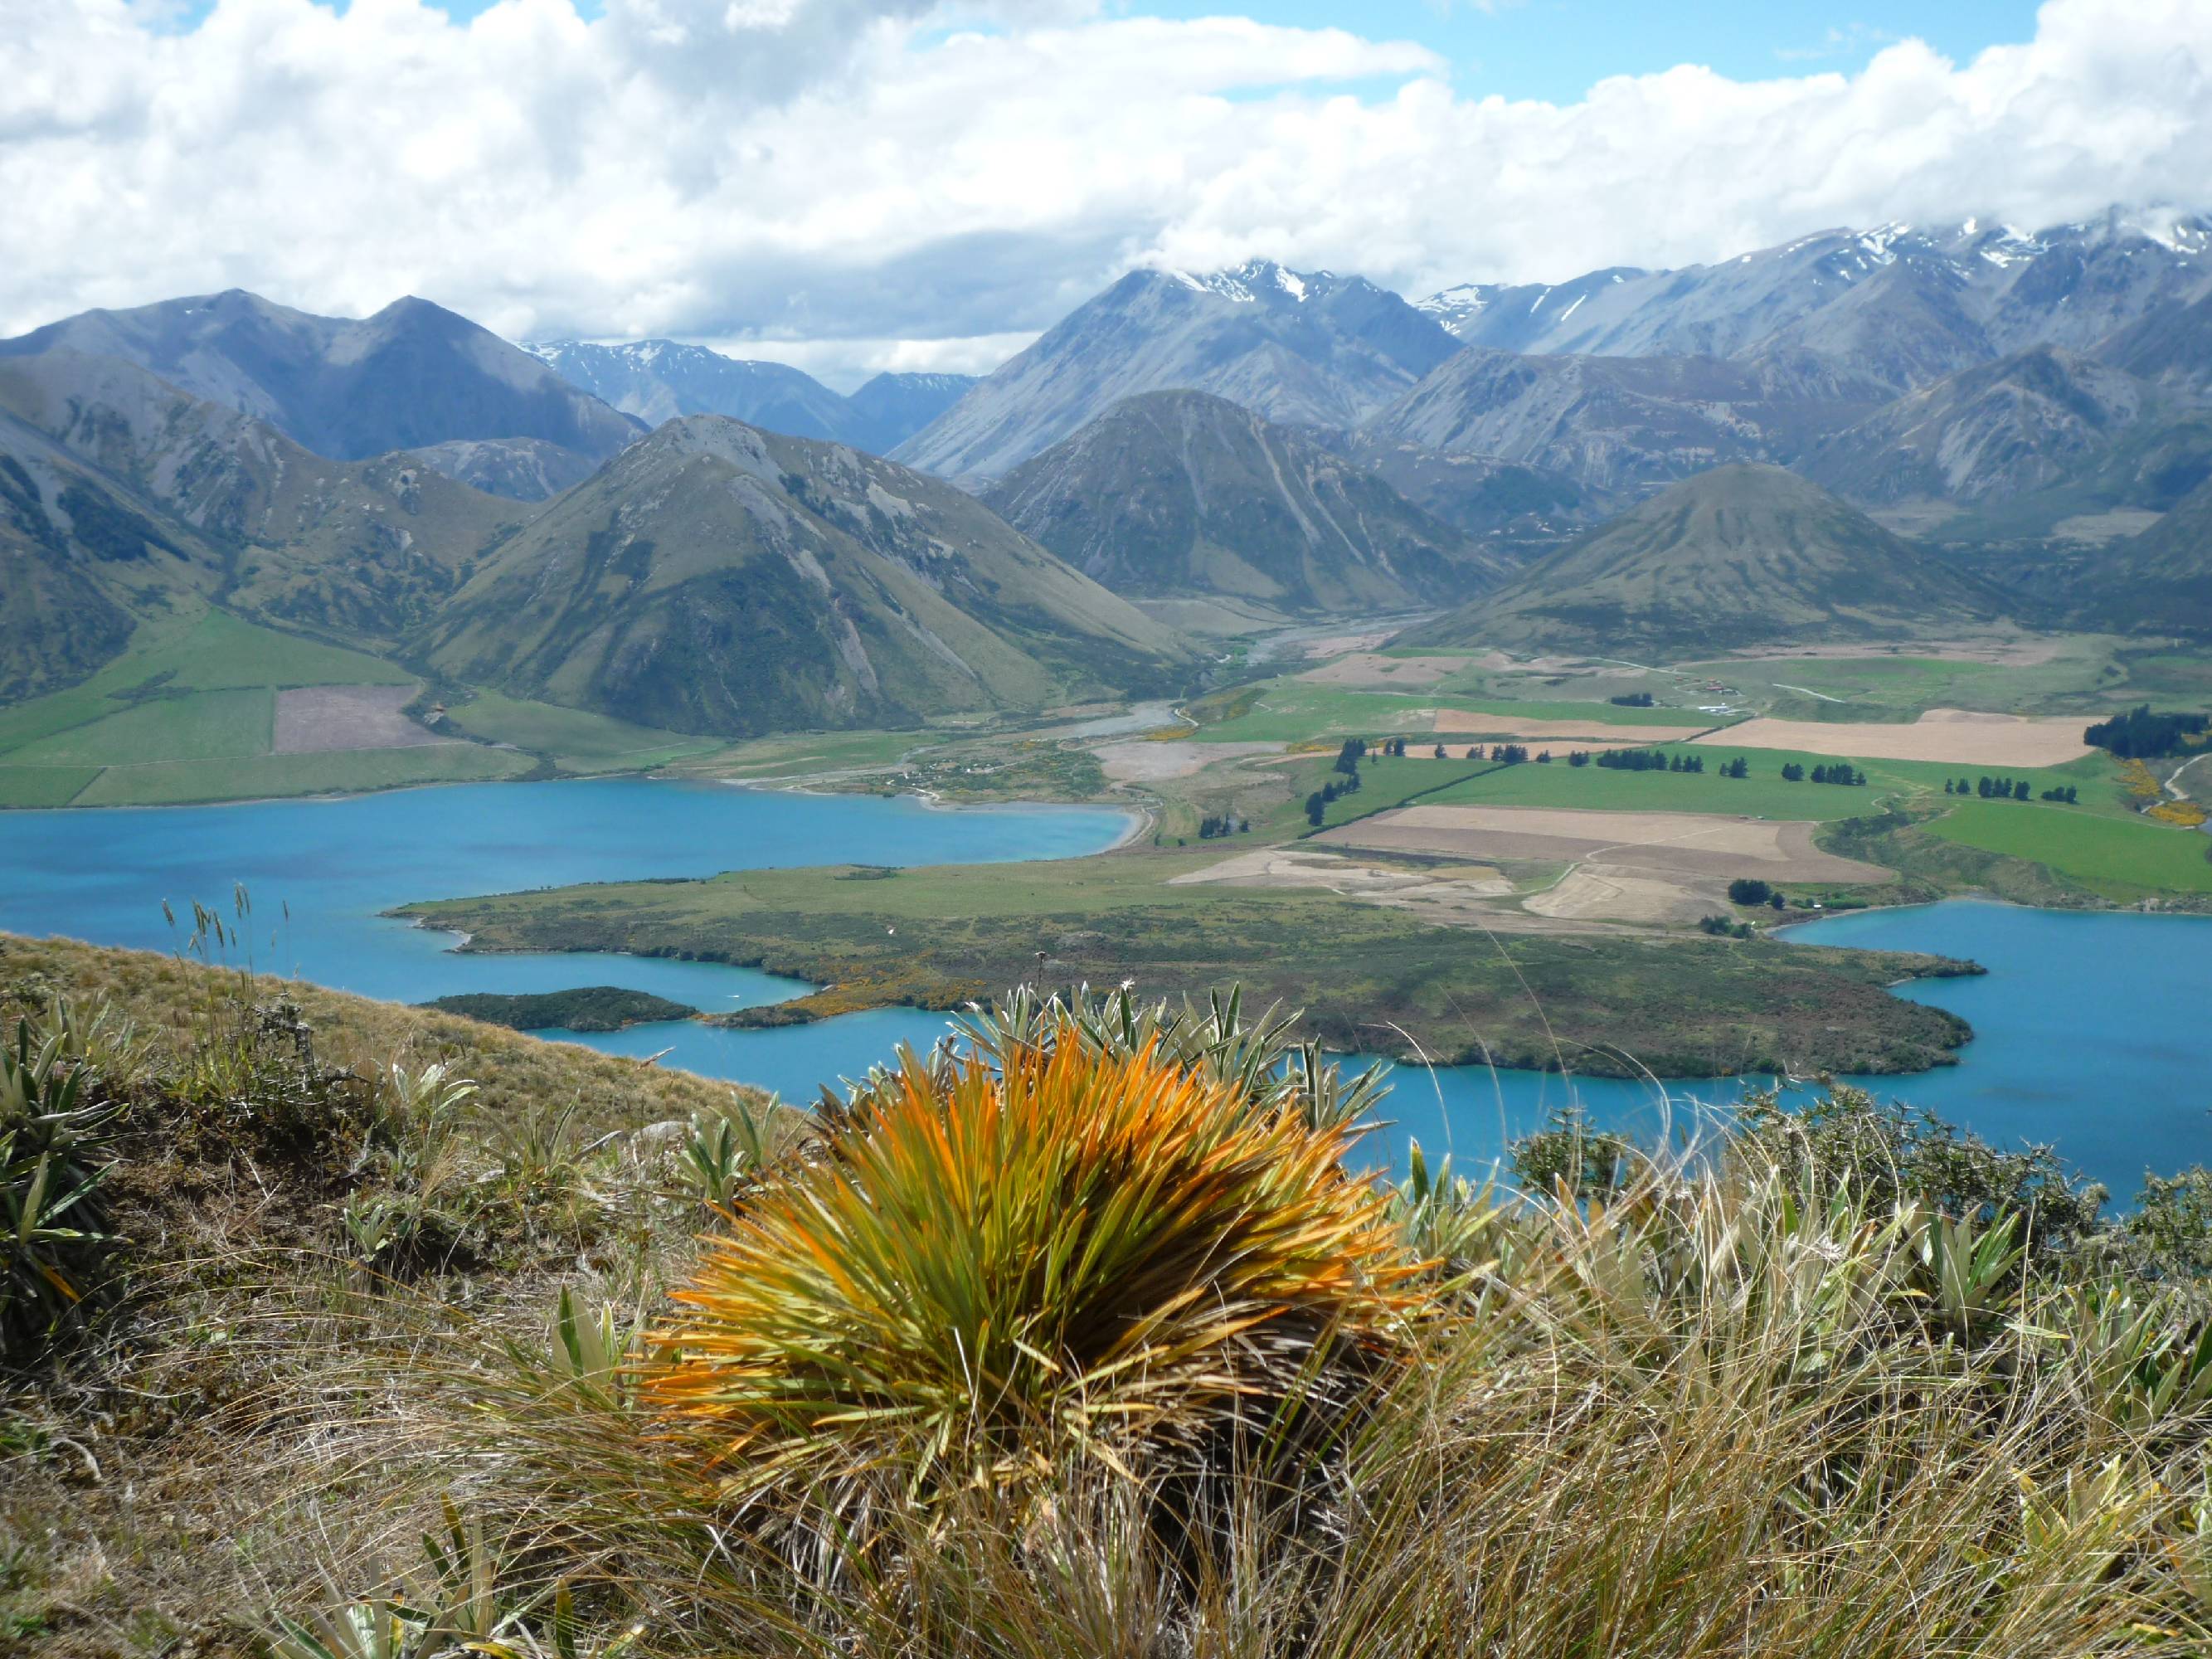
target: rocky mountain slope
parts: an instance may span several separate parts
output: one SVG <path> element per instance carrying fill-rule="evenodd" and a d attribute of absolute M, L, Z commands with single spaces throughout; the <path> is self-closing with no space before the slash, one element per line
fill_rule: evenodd
<path fill-rule="evenodd" d="M 1347 446 L 1348 453 L 1424 511 L 1482 542 L 1503 557 L 1525 547 L 1553 545 L 1573 530 L 1608 516 L 1614 504 L 1607 492 L 1586 488 L 1565 473 L 1491 456 L 1441 452 L 1408 442 L 1361 439 Z"/>
<path fill-rule="evenodd" d="M 9 415 L 0 414 L 0 704 L 10 703 L 74 685 L 122 653 L 143 616 L 209 590 L 219 580 L 220 558 L 196 539 L 159 523 L 63 450 Z"/>
<path fill-rule="evenodd" d="M 411 643 L 416 653 L 449 677 L 672 730 L 739 737 L 775 729 L 903 724 L 957 709 L 1045 706 L 1091 690 L 1164 687 L 1190 647 L 946 484 L 847 448 L 768 433 L 720 416 L 687 416 L 662 426 L 500 547 Z"/>
<path fill-rule="evenodd" d="M 2100 343 L 2096 354 L 2103 362 L 2157 385 L 2163 391 L 2201 406 L 2212 405 L 2212 291 L 2191 302 L 2167 301 Z"/>
<path fill-rule="evenodd" d="M 364 320 L 312 316 L 237 289 L 120 311 L 88 311 L 0 343 L 0 358 L 66 349 L 130 362 L 193 396 L 263 421 L 310 452 L 339 459 L 356 459 L 459 440 L 534 439 L 599 461 L 617 452 L 637 434 L 636 424 L 474 322 L 421 299 L 403 298 Z"/>
<path fill-rule="evenodd" d="M 2021 495 L 2051 487 L 2080 472 L 2146 417 L 2156 418 L 2162 402 L 2152 387 L 2135 376 L 2055 347 L 2039 346 L 1936 381 L 1815 446 L 1801 465 L 1803 474 L 1855 501 L 1886 504 L 1925 497 L 1975 502 L 1997 495 Z"/>
<path fill-rule="evenodd" d="M 1148 392 L 1127 399 L 988 487 L 981 499 L 1007 521 L 1116 593 L 1133 598 L 1223 596 L 1250 600 L 1287 613 L 1343 614 L 1455 602 L 1496 582 L 1505 567 L 1464 535 L 1409 503 L 1374 471 L 1219 397 L 1188 391 Z"/>
<path fill-rule="evenodd" d="M 449 478 L 478 490 L 521 502 L 538 502 L 575 485 L 596 470 L 597 463 L 586 455 L 538 439 L 501 439 L 457 440 L 404 452 Z"/>
<path fill-rule="evenodd" d="M 2002 605 L 1996 594 L 1936 564 L 1834 495 L 1778 467 L 1740 465 L 1719 467 L 1677 485 L 1534 564 L 1501 589 L 1402 636 L 1402 643 L 1438 646 L 1498 645 L 1619 655 L 1684 655 L 1772 642 L 1877 639 L 1994 619 Z"/>
<path fill-rule="evenodd" d="M 402 453 L 348 463 L 312 453 L 264 422 L 191 395 L 124 360 L 57 350 L 0 360 L 0 416 L 9 416 L 16 459 L 36 471 L 41 451 L 89 478 L 207 568 L 195 587 L 238 611 L 342 634 L 349 645 L 391 641 L 453 589 L 461 566 L 527 511 L 463 486 Z"/>
<path fill-rule="evenodd" d="M 1194 389 L 1216 393 L 1279 423 L 1346 429 L 1355 426 L 1455 353 L 1459 344 L 1438 323 L 1362 277 L 1292 271 L 1269 261 L 1206 276 L 1152 269 L 1133 272 L 1069 315 L 895 452 L 897 460 L 946 477 L 997 477 L 1069 434 L 1127 397 L 1155 390 Z"/>
<path fill-rule="evenodd" d="M 1864 411 L 1861 405 L 1811 400 L 1764 378 L 1755 367 L 1708 357 L 1536 356 L 1469 347 L 1371 418 L 1360 434 L 1370 449 L 1403 447 L 1439 453 L 1479 455 L 1524 465 L 1571 479 L 1580 489 L 1624 501 L 1717 464 L 1790 456 L 1825 428 Z"/>

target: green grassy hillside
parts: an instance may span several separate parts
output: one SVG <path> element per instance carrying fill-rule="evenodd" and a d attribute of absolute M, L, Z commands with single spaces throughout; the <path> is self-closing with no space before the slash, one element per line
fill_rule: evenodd
<path fill-rule="evenodd" d="M 1774 642 L 1894 638 L 1990 623 L 2002 611 L 2001 598 L 1923 556 L 1840 500 L 1775 466 L 1729 465 L 1697 475 L 1534 563 L 1504 587 L 1401 637 L 1404 646 L 1487 646 L 1670 657 Z"/>
<path fill-rule="evenodd" d="M 410 647 L 450 678 L 672 731 L 738 738 L 793 726 L 894 726 L 955 710 L 1045 706 L 1088 689 L 1166 686 L 1189 660 L 1188 647 L 942 483 L 837 447 L 769 434 L 717 416 L 671 422 L 556 503 L 493 555 Z"/>
<path fill-rule="evenodd" d="M 532 510 L 466 488 L 403 454 L 357 461 L 333 460 L 304 448 L 260 422 L 185 393 L 123 360 L 59 350 L 0 360 L 0 446 L 21 450 L 35 468 L 40 450 L 65 457 L 180 548 L 201 574 L 195 591 L 239 611 L 374 646 L 388 644 L 453 589 L 465 565 Z M 130 606 L 136 617 L 153 614 L 142 595 Z M 151 559 L 157 570 L 177 560 Z"/>

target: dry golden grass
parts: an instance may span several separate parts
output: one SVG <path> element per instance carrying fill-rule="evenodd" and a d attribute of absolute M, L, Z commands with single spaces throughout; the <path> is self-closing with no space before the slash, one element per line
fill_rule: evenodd
<path fill-rule="evenodd" d="M 318 1051 L 325 1060 L 370 1076 L 395 1060 L 412 1065 L 453 1055 L 480 1085 L 479 1108 L 487 1121 L 536 1109 L 547 1101 L 577 1099 L 581 1125 L 596 1133 L 676 1119 L 726 1103 L 732 1085 L 572 1044 L 554 1044 L 460 1017 L 332 992 L 305 982 L 262 976 L 254 981 L 256 1000 L 282 996 L 297 1004 L 314 1030 Z M 53 987 L 84 1000 L 108 997 L 173 1042 L 189 1040 L 195 1011 L 205 997 L 210 969 L 173 957 L 0 933 L 0 994 Z"/>

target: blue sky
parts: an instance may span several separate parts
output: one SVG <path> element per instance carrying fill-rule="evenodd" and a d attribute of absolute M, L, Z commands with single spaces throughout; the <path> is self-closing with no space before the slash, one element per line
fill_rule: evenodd
<path fill-rule="evenodd" d="M 1797 0 L 1695 0 L 1688 6 L 1644 0 L 1495 0 L 1487 7 L 1461 0 L 1256 0 L 1233 5 L 1215 0 L 1156 0 L 1110 7 L 1120 13 L 1189 18 L 1231 12 L 1288 26 L 1347 27 L 1369 37 L 1417 40 L 1446 59 L 1462 94 L 1571 102 L 1595 81 L 1615 74 L 1644 74 L 1693 62 L 1740 80 L 1859 69 L 1882 44 L 1911 35 L 1961 63 L 1992 44 L 2025 41 L 2033 34 L 2036 6 L 2027 0 L 1872 0 L 1872 3 L 1806 3 Z"/>
<path fill-rule="evenodd" d="M 1688 7 L 1638 0 L 1104 0 L 1105 14 L 1189 19 L 1231 14 L 1295 27 L 1346 28 L 1371 39 L 1411 40 L 1430 47 L 1447 62 L 1462 94 L 1571 103 L 1596 80 L 1610 75 L 1649 73 L 1692 62 L 1739 80 L 1859 69 L 1885 43 L 1914 36 L 1962 64 L 1990 45 L 2027 41 L 2033 33 L 2037 6 L 2029 0 L 1853 0 L 1810 3 L 1802 0 L 1700 0 Z M 489 0 L 452 0 L 440 8 L 461 19 L 483 9 Z M 598 11 L 597 0 L 580 0 L 586 15 Z"/>

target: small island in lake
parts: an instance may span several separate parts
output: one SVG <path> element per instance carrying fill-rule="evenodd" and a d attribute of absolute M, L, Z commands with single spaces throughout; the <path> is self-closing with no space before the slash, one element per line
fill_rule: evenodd
<path fill-rule="evenodd" d="M 508 994 L 482 993 L 447 995 L 421 1006 L 518 1030 L 564 1030 L 580 1032 L 612 1031 L 639 1024 L 694 1018 L 700 1012 L 696 1008 L 650 994 L 611 986 L 597 986 L 549 993 Z"/>

